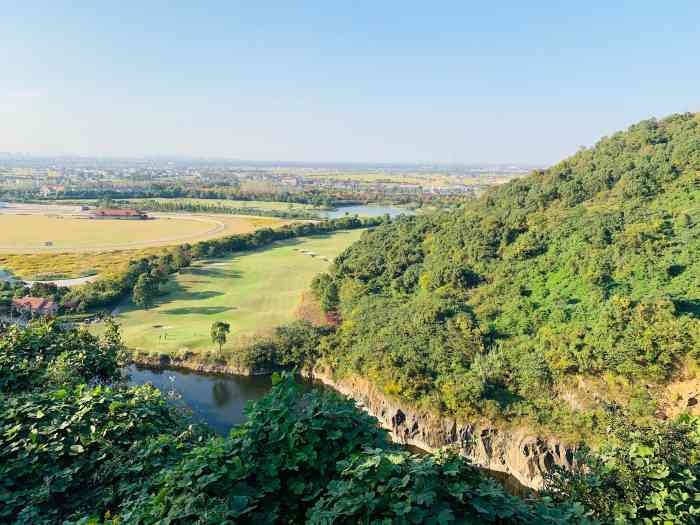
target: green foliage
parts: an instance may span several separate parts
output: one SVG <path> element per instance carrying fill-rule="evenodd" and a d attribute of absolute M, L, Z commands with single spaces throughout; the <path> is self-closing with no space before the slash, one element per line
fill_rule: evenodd
<path fill-rule="evenodd" d="M 549 432 L 564 433 L 577 428 L 579 436 L 605 433 L 596 416 L 606 402 L 630 403 L 639 398 L 636 384 L 665 385 L 684 362 L 700 359 L 700 230 L 693 227 L 700 219 L 700 117 L 689 113 L 639 123 L 550 168 L 490 190 L 484 197 L 455 210 L 404 218 L 374 228 L 341 255 L 329 273 L 315 278 L 313 289 L 324 308 L 343 319 L 337 333 L 324 342 L 325 358 L 338 375 L 367 374 L 387 392 L 464 419 L 479 415 L 547 427 Z M 573 406 L 558 396 L 583 378 L 599 385 L 599 397 Z M 619 378 L 619 390 L 607 392 L 602 377 Z M 653 414 L 653 399 L 640 413 Z"/>
<path fill-rule="evenodd" d="M 276 351 L 276 360 L 281 366 L 297 368 L 301 370 L 312 369 L 320 356 L 320 342 L 322 337 L 329 334 L 331 330 L 326 327 L 316 326 L 306 321 L 297 321 L 297 322 L 277 328 L 273 339 Z"/>
<path fill-rule="evenodd" d="M 227 336 L 230 332 L 230 324 L 222 321 L 215 321 L 211 327 L 210 333 L 212 342 L 218 344 L 220 352 L 227 339 Z"/>
<path fill-rule="evenodd" d="M 90 387 L 84 384 L 61 387 L 29 380 L 5 382 L 0 401 L 0 522 L 21 524 L 104 524 L 335 523 L 372 522 L 389 519 L 398 523 L 437 519 L 436 523 L 586 523 L 579 506 L 553 505 L 547 500 L 522 502 L 505 494 L 497 484 L 487 480 L 463 459 L 450 454 L 419 458 L 397 452 L 374 419 L 337 394 L 316 390 L 303 392 L 288 374 L 275 377 L 273 391 L 247 410 L 248 420 L 224 439 L 187 425 L 187 418 L 168 405 L 159 392 L 150 386 L 129 389 L 122 385 Z M 58 330 L 52 323 L 42 323 L 23 328 L 2 326 L 2 345 L 8 356 L 30 352 L 37 361 L 66 354 L 66 344 L 82 332 Z M 311 326 L 299 325 L 286 328 L 279 336 L 291 346 L 310 344 L 316 334 Z M 123 349 L 117 324 L 109 322 L 102 344 L 116 354 Z M 84 379 L 105 379 L 100 360 L 82 363 Z M 96 352 L 95 339 L 78 339 Z M 3 377 L 10 377 L 5 360 L 0 368 Z"/>
<path fill-rule="evenodd" d="M 335 309 L 339 301 L 337 287 L 334 281 L 326 274 L 320 274 L 314 278 L 311 285 L 312 291 L 319 300 L 323 309 L 326 311 L 331 311 Z"/>
<path fill-rule="evenodd" d="M 151 307 L 158 292 L 158 282 L 148 273 L 141 273 L 138 277 L 134 285 L 132 293 L 132 301 L 137 305 L 146 308 Z"/>
<path fill-rule="evenodd" d="M 56 321 L 34 321 L 24 328 L 12 325 L 0 334 L 0 393 L 17 392 L 44 388 L 49 384 L 62 385 L 102 381 L 111 381 L 121 377 L 120 369 L 125 359 L 124 349 L 119 338 L 118 325 L 109 322 L 105 337 L 101 340 L 84 330 L 63 330 Z"/>
<path fill-rule="evenodd" d="M 0 396 L 3 409 L 0 414 L 0 522 L 31 525 L 55 523 L 87 514 L 101 515 L 137 494 L 148 482 L 148 478 L 155 475 L 178 456 L 178 451 L 195 436 L 183 425 L 182 420 L 167 407 L 159 392 L 150 386 L 125 390 L 102 387 L 88 388 L 83 385 L 75 388 Z"/>
<path fill-rule="evenodd" d="M 155 482 L 153 495 L 135 503 L 123 516 L 127 522 L 150 523 L 261 523 L 300 522 L 331 479 L 338 474 L 338 461 L 355 456 L 365 447 L 388 447 L 386 434 L 376 426 L 376 421 L 355 408 L 353 403 L 333 394 L 314 392 L 303 395 L 289 376 L 274 387 L 272 392 L 248 410 L 248 421 L 225 438 L 215 438 L 188 453 L 180 464 L 168 471 Z"/>
<path fill-rule="evenodd" d="M 380 524 L 418 524 L 437 525 L 457 523 L 472 524 L 530 524 L 535 525 L 575 523 L 581 525 L 589 522 L 581 506 L 553 506 L 546 500 L 524 501 L 505 493 L 495 481 L 486 479 L 479 471 L 457 455 L 446 450 L 431 456 L 412 456 L 406 452 L 379 450 L 365 452 L 341 463 L 342 472 L 339 479 L 331 481 L 325 493 L 310 512 L 308 523 L 312 525 L 348 525 L 357 523 Z"/>
<path fill-rule="evenodd" d="M 267 339 L 260 339 L 238 351 L 236 358 L 239 365 L 251 370 L 266 371 L 282 369 L 304 371 L 313 369 L 321 354 L 321 342 L 323 337 L 332 333 L 329 327 L 316 326 L 306 321 L 298 321 L 293 323 L 276 328 L 273 336 Z"/>
<path fill-rule="evenodd" d="M 651 427 L 630 426 L 623 417 L 615 417 L 609 422 L 611 431 L 608 439 L 597 451 L 583 450 L 579 456 L 580 468 L 572 472 L 561 470 L 554 471 L 549 480 L 549 487 L 556 499 L 577 501 L 589 508 L 602 522 L 618 524 L 638 524 L 687 525 L 700 523 L 700 418 L 683 416 L 676 421 L 657 424 Z"/>

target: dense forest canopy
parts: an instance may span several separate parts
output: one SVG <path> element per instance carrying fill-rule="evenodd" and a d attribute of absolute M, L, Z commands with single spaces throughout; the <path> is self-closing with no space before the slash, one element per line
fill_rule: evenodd
<path fill-rule="evenodd" d="M 482 417 L 541 426 L 561 435 L 590 436 L 602 432 L 602 415 L 613 404 L 622 405 L 637 422 L 659 415 L 664 385 L 680 375 L 695 375 L 700 355 L 700 114 L 679 114 L 660 120 L 646 120 L 581 151 L 551 168 L 505 184 L 457 210 L 397 220 L 370 231 L 338 258 L 330 273 L 316 278 L 313 288 L 326 309 L 337 311 L 343 320 L 337 334 L 325 340 L 324 357 L 336 374 L 360 374 L 371 377 L 384 391 L 441 412 L 465 418 Z"/>

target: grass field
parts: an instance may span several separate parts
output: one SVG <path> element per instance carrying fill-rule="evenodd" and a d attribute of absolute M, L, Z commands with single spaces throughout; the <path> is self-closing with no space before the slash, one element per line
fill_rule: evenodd
<path fill-rule="evenodd" d="M 178 244 L 184 242 L 193 242 L 229 234 L 250 232 L 262 226 L 279 225 L 280 221 L 274 219 L 237 216 L 216 217 L 204 215 L 157 215 L 155 219 L 145 221 L 123 220 L 95 220 L 65 216 L 32 214 L 30 215 L 0 214 L 0 229 L 3 233 L 0 239 L 0 251 L 8 253 L 56 252 L 79 251 L 98 251 Z M 50 241 L 51 246 L 45 245 Z"/>
<path fill-rule="evenodd" d="M 118 317 L 126 344 L 133 349 L 152 353 L 205 352 L 213 349 L 209 334 L 211 325 L 216 320 L 230 322 L 232 329 L 230 340 L 224 348 L 230 350 L 248 341 L 252 336 L 270 333 L 274 327 L 294 320 L 303 293 L 307 291 L 314 275 L 325 270 L 334 258 L 361 235 L 361 230 L 279 242 L 268 248 L 227 258 L 198 263 L 190 269 L 172 279 L 165 288 L 166 295 L 162 296 L 158 305 L 148 310 L 138 309 L 130 304 L 125 306 Z M 302 253 L 302 250 L 315 252 L 315 257 Z"/>
<path fill-rule="evenodd" d="M 131 259 L 160 252 L 166 246 L 188 242 L 192 243 L 209 238 L 248 232 L 264 227 L 275 227 L 290 222 L 272 218 L 236 216 L 178 215 L 178 218 L 158 219 L 150 221 L 95 221 L 87 219 L 49 217 L 41 214 L 27 215 L 0 214 L 0 269 L 5 269 L 17 277 L 27 279 L 39 279 L 47 275 L 70 278 L 117 269 Z M 44 247 L 39 244 L 49 240 L 53 241 L 53 247 Z"/>
<path fill-rule="evenodd" d="M 83 250 L 93 248 L 108 248 L 113 245 L 155 243 L 203 235 L 217 228 L 217 223 L 210 221 L 167 219 L 161 218 L 144 221 L 110 220 L 93 220 L 82 218 L 72 218 L 59 216 L 2 214 L 0 218 L 0 231 L 4 232 L 0 240 L 0 249 L 11 252 L 18 252 L 28 250 L 42 250 L 50 248 L 54 250 Z M 43 246 L 46 241 L 53 243 L 51 247 Z"/>

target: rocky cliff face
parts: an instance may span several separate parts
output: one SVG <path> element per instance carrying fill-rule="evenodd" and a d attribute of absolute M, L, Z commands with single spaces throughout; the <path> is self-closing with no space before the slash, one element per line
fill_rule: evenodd
<path fill-rule="evenodd" d="M 449 445 L 456 445 L 463 455 L 467 457 L 475 464 L 486 469 L 511 475 L 523 485 L 533 489 L 541 489 L 543 482 L 543 475 L 555 465 L 571 469 L 574 465 L 574 451 L 555 439 L 546 439 L 535 436 L 525 430 L 502 430 L 492 427 L 458 423 L 450 418 L 440 418 L 387 398 L 367 381 L 361 378 L 344 379 L 337 382 L 324 371 L 316 370 L 313 375 L 317 379 L 345 395 L 355 399 L 359 406 L 378 419 L 396 442 L 411 445 L 430 451 Z"/>
<path fill-rule="evenodd" d="M 190 370 L 202 373 L 209 373 L 227 375 L 244 375 L 248 376 L 269 375 L 277 370 L 275 369 L 253 369 L 245 367 L 241 367 L 223 362 L 204 363 L 195 361 L 196 354 L 189 352 L 180 357 L 163 354 L 132 353 L 130 357 L 131 364 L 150 368 L 163 369 L 179 369 Z"/>

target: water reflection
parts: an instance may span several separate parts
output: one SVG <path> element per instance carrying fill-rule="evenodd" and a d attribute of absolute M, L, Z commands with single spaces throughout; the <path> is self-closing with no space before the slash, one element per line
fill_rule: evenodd
<path fill-rule="evenodd" d="M 215 381 L 212 388 L 213 398 L 218 408 L 227 405 L 230 401 L 232 396 L 230 391 L 226 383 L 222 381 Z"/>
<path fill-rule="evenodd" d="M 185 371 L 159 370 L 131 366 L 128 370 L 130 376 L 129 383 L 135 385 L 150 383 L 164 392 L 174 389 L 178 393 L 180 398 L 176 403 L 191 409 L 194 420 L 207 423 L 220 434 L 227 434 L 232 427 L 239 424 L 245 420 L 244 410 L 248 402 L 260 399 L 271 387 L 271 376 L 223 376 Z"/>

